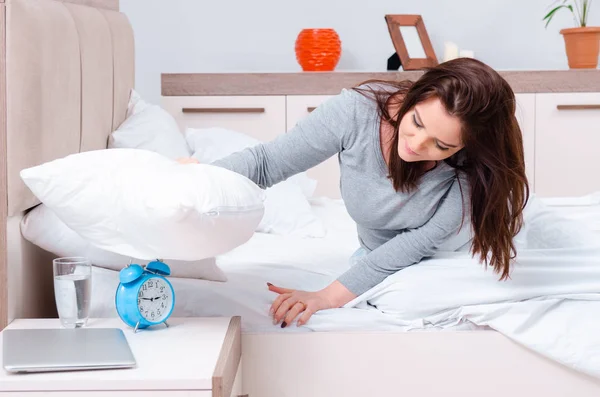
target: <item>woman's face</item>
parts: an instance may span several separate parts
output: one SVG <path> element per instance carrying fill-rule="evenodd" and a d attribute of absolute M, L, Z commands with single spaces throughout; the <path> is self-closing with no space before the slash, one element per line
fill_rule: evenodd
<path fill-rule="evenodd" d="M 418 104 L 403 116 L 399 128 L 398 154 L 405 162 L 428 161 L 440 161 L 450 157 L 464 147 L 461 141 L 461 125 L 459 119 L 448 114 L 440 100 L 436 97 L 432 97 Z"/>

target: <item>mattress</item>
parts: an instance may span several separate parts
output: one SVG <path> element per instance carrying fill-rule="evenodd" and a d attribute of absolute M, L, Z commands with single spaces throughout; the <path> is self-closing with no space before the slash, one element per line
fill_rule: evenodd
<path fill-rule="evenodd" d="M 286 288 L 317 290 L 326 286 L 349 267 L 349 258 L 358 247 L 358 242 L 355 224 L 349 216 L 342 201 L 318 197 L 311 202 L 314 213 L 322 220 L 327 230 L 326 236 L 322 238 L 304 238 L 257 233 L 246 243 L 232 251 L 217 258 L 218 265 L 228 276 L 226 283 L 195 279 L 169 278 L 176 292 L 176 304 L 172 317 L 237 316 L 242 316 L 242 331 L 246 333 L 332 331 L 387 331 L 402 330 L 404 324 L 398 322 L 397 317 L 383 312 L 369 305 L 324 310 L 315 313 L 308 323 L 300 327 L 293 324 L 283 329 L 273 324 L 268 312 L 271 303 L 277 295 L 267 290 L 267 282 Z M 93 286 L 91 317 L 115 317 L 114 294 L 118 284 L 118 272 L 102 268 L 94 267 L 92 276 Z M 600 230 L 600 196 L 571 198 L 550 199 L 546 202 L 552 206 L 564 217 L 584 221 L 596 230 Z M 466 322 L 439 329 L 433 327 L 427 330 L 484 330 L 489 328 Z"/>

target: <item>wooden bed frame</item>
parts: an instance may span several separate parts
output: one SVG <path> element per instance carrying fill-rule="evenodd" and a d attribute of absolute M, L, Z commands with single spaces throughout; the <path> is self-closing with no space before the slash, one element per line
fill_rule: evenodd
<path fill-rule="evenodd" d="M 76 152 L 106 147 L 106 138 L 124 119 L 130 90 L 134 83 L 134 66 L 133 33 L 126 17 L 118 11 L 118 0 L 0 0 L 0 224 L 0 330 L 16 318 L 55 316 L 51 269 L 52 256 L 24 240 L 19 232 L 19 223 L 24 213 L 38 203 L 19 181 L 19 170 Z M 569 394 L 581 397 L 600 395 L 600 381 L 574 371 L 523 348 L 494 331 L 465 331 L 461 332 L 318 332 L 305 334 L 247 333 L 242 336 L 243 362 L 243 391 L 253 397 L 404 395 L 427 396 L 449 395 L 502 397 L 513 395 L 563 396 Z M 38 40 L 47 52 L 25 52 L 18 40 Z M 82 24 L 69 16 L 69 12 L 78 12 L 99 22 L 98 13 L 102 14 L 106 23 Z M 36 12 L 37 6 L 49 4 L 57 12 L 44 13 Z"/>

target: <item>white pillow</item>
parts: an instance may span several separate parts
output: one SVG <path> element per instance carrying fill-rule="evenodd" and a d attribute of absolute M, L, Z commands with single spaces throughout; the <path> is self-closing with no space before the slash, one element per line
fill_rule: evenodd
<path fill-rule="evenodd" d="M 135 149 L 106 149 L 75 154 L 21 171 L 21 177 L 37 198 L 51 209 L 70 228 L 99 248 L 130 257 L 143 259 L 166 258 L 190 261 L 212 257 L 229 251 L 247 241 L 253 234 L 264 214 L 264 191 L 251 181 L 241 175 L 219 167 L 200 164 L 180 164 L 152 151 Z"/>
<path fill-rule="evenodd" d="M 187 128 L 185 132 L 185 140 L 192 153 L 192 156 L 201 162 L 208 164 L 234 153 L 256 145 L 262 143 L 259 140 L 243 133 L 227 129 L 216 127 L 199 129 Z M 307 176 L 304 171 L 289 178 L 283 183 L 290 182 L 300 187 L 303 193 L 306 198 L 312 198 L 317 185 L 317 181 Z"/>
<path fill-rule="evenodd" d="M 24 238 L 39 247 L 59 257 L 71 257 L 75 256 L 88 258 L 94 266 L 105 268 L 118 271 L 130 263 L 147 264 L 148 260 L 131 258 L 95 247 L 62 222 L 46 205 L 40 204 L 30 211 L 22 218 L 20 226 L 21 232 Z M 217 265 L 214 256 L 196 261 L 186 262 L 162 258 L 170 267 L 172 277 L 203 279 L 213 281 L 227 281 L 226 275 Z"/>
<path fill-rule="evenodd" d="M 108 148 L 136 148 L 149 150 L 173 159 L 189 157 L 191 152 L 174 118 L 167 112 L 159 106 L 149 104 L 142 100 L 136 91 L 132 90 L 128 106 L 127 117 L 123 123 L 108 138 Z"/>
<path fill-rule="evenodd" d="M 133 89 L 131 91 L 126 114 L 126 118 L 128 118 L 135 114 L 140 112 L 150 106 L 150 104 L 141 99 L 141 97 L 138 92 Z"/>
<path fill-rule="evenodd" d="M 572 219 L 562 214 L 559 209 L 546 204 L 556 201 L 560 204 L 560 200 L 566 200 L 565 198 L 553 199 L 555 198 L 541 200 L 535 194 L 531 194 L 523 212 L 523 224 L 521 229 L 514 239 L 514 243 L 517 250 L 530 249 L 542 249 L 547 248 L 551 249 L 593 246 L 597 244 L 597 238 L 590 225 L 582 220 Z M 438 251 L 469 251 L 474 235 L 469 219 L 465 219 L 465 224 L 458 234 L 453 236 L 440 247 Z"/>
<path fill-rule="evenodd" d="M 326 230 L 320 219 L 314 214 L 307 198 L 312 196 L 316 187 L 316 181 L 310 178 L 304 172 L 294 175 L 286 180 L 266 189 L 265 212 L 264 216 L 256 231 L 273 234 L 320 238 L 325 236 Z M 185 132 L 186 141 L 192 152 L 192 156 L 202 163 L 208 164 L 249 147 L 259 144 L 259 140 L 239 132 L 221 128 L 210 128 L 200 129 L 188 128 Z"/>
<path fill-rule="evenodd" d="M 523 225 L 521 230 L 514 239 L 516 249 L 553 249 L 595 246 L 598 242 L 597 237 L 591 228 L 585 221 L 581 220 L 570 219 L 560 213 L 558 209 L 549 206 L 536 196 L 532 194 L 529 198 L 528 202 L 523 211 Z"/>

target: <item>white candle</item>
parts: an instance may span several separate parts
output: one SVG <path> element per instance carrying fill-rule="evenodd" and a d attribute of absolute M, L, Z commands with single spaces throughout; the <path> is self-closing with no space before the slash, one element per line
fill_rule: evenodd
<path fill-rule="evenodd" d="M 458 58 L 459 54 L 458 46 L 455 43 L 451 42 L 445 42 L 445 44 L 444 61 L 448 61 L 453 59 Z"/>
<path fill-rule="evenodd" d="M 474 51 L 470 50 L 468 50 L 462 49 L 464 50 L 460 50 L 460 57 L 474 58 Z"/>

